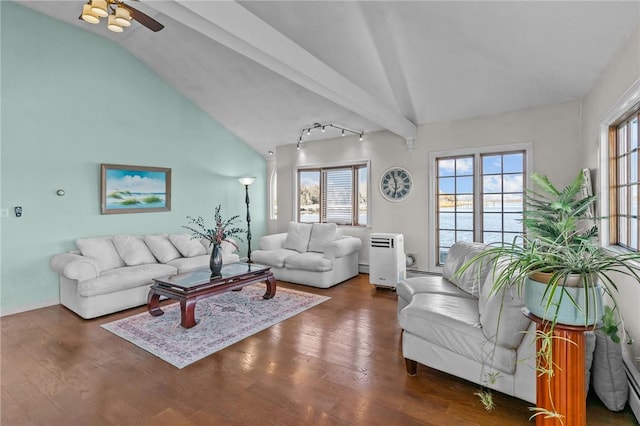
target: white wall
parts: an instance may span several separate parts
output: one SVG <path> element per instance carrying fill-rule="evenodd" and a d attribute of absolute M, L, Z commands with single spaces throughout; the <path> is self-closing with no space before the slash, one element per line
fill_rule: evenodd
<path fill-rule="evenodd" d="M 583 114 L 582 127 L 584 151 L 584 162 L 589 168 L 598 170 L 594 183 L 598 183 L 598 191 L 604 200 L 600 205 L 600 215 L 606 217 L 609 213 L 607 207 L 607 194 L 601 190 L 608 188 L 607 173 L 607 149 L 606 130 L 609 124 L 617 118 L 621 111 L 640 100 L 640 26 L 625 45 L 613 58 L 583 101 Z M 633 346 L 629 348 L 635 357 L 640 357 L 640 311 L 638 307 L 640 300 L 640 283 L 626 277 L 621 276 L 617 282 L 619 289 L 619 294 L 616 298 L 627 328 L 636 342 Z M 606 245 L 608 239 L 607 231 L 608 223 L 605 219 L 600 226 L 601 234 Z M 637 364 L 640 369 L 640 359 Z M 629 91 L 629 87 L 636 90 Z"/>
<path fill-rule="evenodd" d="M 371 197 L 369 205 L 372 210 L 371 225 L 368 229 L 349 227 L 344 233 L 363 238 L 364 244 L 360 254 L 360 262 L 368 265 L 368 233 L 373 232 L 385 232 L 402 233 L 405 237 L 405 252 L 417 254 L 416 270 L 427 270 L 429 231 L 427 221 L 430 202 L 427 198 L 428 184 L 428 156 L 430 151 L 524 143 L 530 143 L 533 147 L 533 170 L 548 175 L 559 185 L 563 186 L 571 181 L 582 167 L 582 158 L 580 138 L 580 102 L 569 102 L 564 104 L 443 123 L 419 125 L 414 150 L 407 151 L 402 138 L 385 131 L 367 134 L 361 143 L 357 137 L 346 136 L 334 139 L 303 143 L 303 148 L 297 152 L 295 144 L 277 147 L 276 164 L 278 172 L 278 216 L 276 232 L 286 232 L 288 222 L 295 219 L 294 206 L 295 167 L 301 165 L 342 163 L 352 161 L 371 160 Z M 407 168 L 413 176 L 414 187 L 408 198 L 399 203 L 388 202 L 381 195 L 378 186 L 380 177 L 386 169 L 393 166 L 401 166 Z"/>

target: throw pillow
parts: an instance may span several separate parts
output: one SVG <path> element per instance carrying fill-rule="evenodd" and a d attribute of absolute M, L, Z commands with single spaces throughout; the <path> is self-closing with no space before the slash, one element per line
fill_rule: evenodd
<path fill-rule="evenodd" d="M 595 332 L 591 331 L 584 331 L 585 339 L 585 395 L 589 393 L 591 378 L 591 371 L 593 363 L 593 359 L 596 342 Z"/>
<path fill-rule="evenodd" d="M 614 411 L 619 411 L 624 409 L 628 398 L 629 386 L 624 368 L 620 343 L 615 343 L 605 334 L 600 330 L 595 330 L 596 342 L 591 371 L 591 383 L 594 390 L 598 397 L 609 410 Z"/>
<path fill-rule="evenodd" d="M 312 224 L 299 223 L 295 222 L 290 222 L 287 233 L 287 236 L 283 245 L 283 248 L 295 250 L 302 253 L 307 252 L 310 236 L 312 228 Z"/>
<path fill-rule="evenodd" d="M 207 250 L 201 242 L 197 239 L 192 238 L 190 234 L 173 234 L 169 235 L 169 239 L 172 243 L 184 257 L 192 257 L 207 254 Z"/>
<path fill-rule="evenodd" d="M 333 223 L 313 223 L 308 246 L 308 252 L 316 252 L 323 253 L 326 246 L 336 239 L 337 224 Z"/>
<path fill-rule="evenodd" d="M 167 234 L 161 234 L 159 235 L 148 235 L 144 237 L 144 241 L 147 245 L 152 253 L 159 262 L 163 263 L 167 263 L 182 256 L 171 242 Z"/>
<path fill-rule="evenodd" d="M 118 253 L 127 266 L 156 263 L 156 260 L 151 252 L 144 242 L 143 238 L 139 236 L 123 235 L 117 235 L 113 237 L 113 242 Z"/>
<path fill-rule="evenodd" d="M 82 255 L 93 259 L 98 267 L 100 272 L 124 266 L 124 262 L 118 254 L 116 249 L 112 241 L 112 236 L 107 237 L 102 237 L 79 239 L 76 241 L 76 245 L 80 251 Z"/>

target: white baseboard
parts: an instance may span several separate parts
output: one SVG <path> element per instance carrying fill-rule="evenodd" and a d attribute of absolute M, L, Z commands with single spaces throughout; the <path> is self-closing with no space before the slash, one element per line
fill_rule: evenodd
<path fill-rule="evenodd" d="M 28 311 L 56 305 L 60 304 L 59 298 L 55 300 L 51 300 L 35 304 L 25 305 L 17 307 L 7 308 L 9 309 L 0 310 L 0 317 L 19 313 Z"/>
<path fill-rule="evenodd" d="M 628 403 L 638 422 L 640 423 L 640 372 L 632 359 L 632 355 L 623 344 L 623 351 L 622 351 L 625 368 L 629 383 L 629 398 Z"/>

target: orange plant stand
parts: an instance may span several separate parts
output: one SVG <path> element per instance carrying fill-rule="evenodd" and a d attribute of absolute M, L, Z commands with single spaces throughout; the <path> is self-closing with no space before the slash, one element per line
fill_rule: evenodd
<path fill-rule="evenodd" d="M 536 417 L 536 426 L 586 426 L 585 360 L 585 340 L 584 331 L 593 329 L 593 327 L 576 326 L 560 324 L 556 324 L 553 331 L 552 346 L 552 363 L 554 367 L 553 376 L 537 371 L 536 388 L 536 407 L 560 414 L 561 418 L 541 414 Z M 547 331 L 551 324 L 525 310 L 525 315 L 537 324 L 537 331 Z M 538 368 L 547 369 L 546 359 L 537 357 L 536 361 Z M 536 339 L 536 353 L 539 353 L 543 343 L 540 339 Z"/>

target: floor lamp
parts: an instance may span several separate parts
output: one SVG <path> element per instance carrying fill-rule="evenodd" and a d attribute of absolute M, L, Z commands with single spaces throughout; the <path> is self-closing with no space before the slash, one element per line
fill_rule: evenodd
<path fill-rule="evenodd" d="M 246 214 L 247 228 L 247 233 L 248 253 L 247 255 L 248 259 L 248 263 L 251 263 L 251 238 L 250 223 L 251 221 L 249 207 L 250 201 L 248 191 L 248 187 L 255 181 L 256 177 L 244 177 L 238 179 L 241 184 L 245 186 L 245 200 L 247 212 Z"/>

